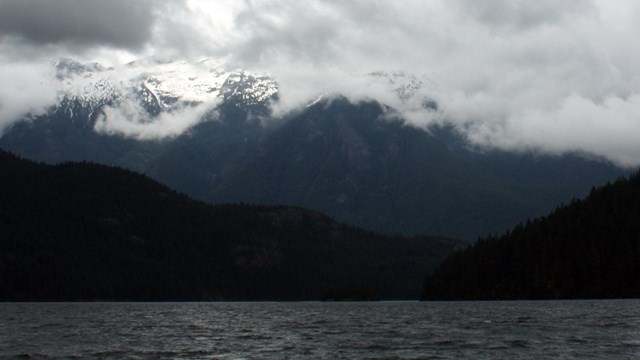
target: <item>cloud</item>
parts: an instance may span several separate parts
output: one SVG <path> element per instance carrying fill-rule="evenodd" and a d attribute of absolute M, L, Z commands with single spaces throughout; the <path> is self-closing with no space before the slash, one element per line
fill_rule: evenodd
<path fill-rule="evenodd" d="M 577 152 L 608 157 L 612 161 L 621 166 L 628 167 L 638 166 L 640 151 L 638 144 L 638 135 L 640 131 L 640 94 L 635 94 L 628 98 L 610 97 L 599 103 L 585 97 L 574 95 L 568 97 L 558 109 L 544 112 L 528 110 L 516 117 L 507 119 L 502 125 L 492 129 L 477 128 L 471 130 L 467 133 L 476 143 L 485 144 L 516 151 L 529 150 L 556 153 Z"/>
<path fill-rule="evenodd" d="M 36 116 L 46 113 L 51 105 L 56 103 L 57 99 L 56 84 L 48 77 L 50 69 L 48 64 L 37 64 L 24 62 L 22 63 L 6 64 L 0 67 L 0 78 L 3 84 L 0 88 L 0 135 L 18 119 L 22 118 L 26 114 L 30 114 Z"/>
<path fill-rule="evenodd" d="M 640 14 L 640 5 L 627 1 L 614 4 L 601 1 L 572 0 L 560 3 L 556 1 L 505 1 L 480 2 L 468 0 L 423 2 L 355 1 L 350 2 L 328 1 L 305 2 L 306 11 L 298 3 L 266 1 L 255 1 L 237 16 L 248 38 L 236 44 L 235 54 L 249 66 L 264 66 L 279 79 L 285 103 L 289 93 L 300 100 L 315 93 L 343 92 L 356 100 L 369 96 L 400 109 L 411 124 L 421 127 L 445 123 L 453 124 L 475 146 L 496 147 L 509 150 L 551 153 L 579 152 L 605 158 L 621 166 L 640 166 L 640 132 L 634 131 L 640 124 L 640 110 L 636 104 L 640 92 L 640 48 L 635 45 L 640 26 L 635 20 Z M 361 76 L 371 71 L 399 69 L 428 79 L 434 85 L 422 89 L 422 96 L 436 100 L 439 105 L 438 115 L 384 95 L 379 85 L 367 84 Z"/>
<path fill-rule="evenodd" d="M 271 73 L 279 83 L 281 102 L 277 105 L 280 112 L 304 105 L 321 95 L 342 93 L 355 101 L 370 98 L 379 100 L 399 109 L 409 123 L 422 128 L 445 123 L 453 125 L 475 146 L 497 147 L 514 151 L 534 151 L 548 153 L 578 152 L 606 158 L 620 165 L 640 166 L 640 132 L 634 131 L 640 119 L 637 103 L 640 95 L 640 49 L 635 42 L 640 30 L 640 3 L 633 0 L 573 0 L 559 1 L 494 0 L 490 1 L 458 0 L 409 0 L 400 2 L 387 0 L 311 0 L 303 2 L 287 0 L 196 0 L 81 2 L 66 0 L 39 2 L 32 0 L 0 1 L 0 50 L 14 62 L 39 50 L 50 55 L 65 51 L 102 61 L 117 50 L 132 57 L 143 57 L 151 53 L 172 56 L 225 58 L 232 66 Z M 424 86 L 416 93 L 418 101 L 405 101 L 391 94 L 398 84 L 372 80 L 367 74 L 377 71 L 392 73 L 399 70 L 419 78 Z M 90 29 L 81 21 L 83 9 L 94 9 L 88 17 L 98 25 Z M 438 104 L 438 112 L 420 107 L 421 99 L 434 99 Z M 84 52 L 59 44 L 79 44 Z M 117 24 L 105 30 L 101 24 Z M 8 102 L 0 96 L 0 104 Z M 63 19 L 70 24 L 62 26 Z"/>
<path fill-rule="evenodd" d="M 116 106 L 108 106 L 103 108 L 94 125 L 94 130 L 99 133 L 122 136 L 139 140 L 155 140 L 175 137 L 184 133 L 197 124 L 203 121 L 205 117 L 209 119 L 216 117 L 212 112 L 217 104 L 216 102 L 203 103 L 194 105 L 185 105 L 177 107 L 168 112 L 163 112 L 152 118 L 137 101 L 126 100 Z"/>
<path fill-rule="evenodd" d="M 458 7 L 458 11 L 464 14 L 472 21 L 478 21 L 497 31 L 528 31 L 548 25 L 553 26 L 558 23 L 566 20 L 570 21 L 578 16 L 583 16 L 597 11 L 594 3 L 589 0 L 565 0 L 561 2 L 550 0 L 529 1 L 523 0 L 493 0 L 489 2 L 481 2 L 470 0 L 452 0 L 453 4 Z"/>
<path fill-rule="evenodd" d="M 149 0 L 128 1 L 124 0 L 85 0 L 79 1 L 71 0 L 42 1 L 38 0 L 2 0 L 0 4 L 0 33 L 17 36 L 35 44 L 45 44 L 98 45 L 108 45 L 116 47 L 133 48 L 138 48 L 142 46 L 150 39 L 155 16 L 154 11 L 154 2 Z"/>

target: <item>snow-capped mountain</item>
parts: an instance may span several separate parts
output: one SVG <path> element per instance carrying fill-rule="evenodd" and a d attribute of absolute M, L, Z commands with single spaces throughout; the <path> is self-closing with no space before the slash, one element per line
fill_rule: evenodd
<path fill-rule="evenodd" d="M 257 120 L 264 125 L 271 114 L 270 104 L 279 99 L 279 87 L 276 79 L 267 73 L 237 69 L 220 60 L 205 58 L 193 61 L 152 57 L 135 61 L 119 66 L 107 67 L 97 63 L 84 63 L 71 59 L 60 59 L 54 62 L 50 78 L 57 89 L 58 100 L 53 109 L 55 115 L 70 122 L 106 135 L 120 135 L 141 140 L 156 139 L 178 136 L 191 129 L 200 122 L 218 119 L 220 105 L 225 104 L 235 106 L 251 113 L 250 119 Z M 427 78 L 395 71 L 361 74 L 355 79 L 344 79 L 348 83 L 360 84 L 353 99 L 382 102 L 388 110 L 403 112 L 437 110 L 437 104 L 427 95 L 432 85 Z M 293 110 L 296 106 L 311 105 L 325 97 L 317 94 L 315 98 L 304 99 L 288 109 Z M 332 97 L 349 95 L 329 92 Z"/>
<path fill-rule="evenodd" d="M 83 63 L 70 59 L 59 59 L 53 63 L 53 76 L 59 83 L 59 107 L 72 115 L 82 109 L 91 117 L 95 111 L 105 105 L 117 107 L 124 102 L 133 102 L 144 107 L 150 116 L 155 116 L 163 112 L 170 112 L 177 107 L 222 101 L 245 105 L 266 104 L 277 97 L 279 85 L 269 74 L 236 69 L 231 70 L 223 61 L 206 58 L 191 62 L 183 60 L 149 58 L 131 62 L 120 67 L 106 67 L 98 63 Z M 381 88 L 396 97 L 403 106 L 436 109 L 437 105 L 424 93 L 434 86 L 428 79 L 398 71 L 392 72 L 379 71 L 363 75 L 367 86 Z"/>
<path fill-rule="evenodd" d="M 59 99 L 58 108 L 68 112 L 72 116 L 81 109 L 85 110 L 90 117 L 102 106 L 118 107 L 125 102 L 135 102 L 146 110 L 151 117 L 163 112 L 170 112 L 175 108 L 211 102 L 234 101 L 247 105 L 266 103 L 278 93 L 277 83 L 265 74 L 255 73 L 239 70 L 228 70 L 222 62 L 209 59 L 204 59 L 191 63 L 181 60 L 158 61 L 157 59 L 146 59 L 132 62 L 120 67 L 105 67 L 97 63 L 84 64 L 71 59 L 62 59 L 55 62 L 53 68 L 55 79 L 59 80 Z"/>
<path fill-rule="evenodd" d="M 373 83 L 378 83 L 388 88 L 391 93 L 395 94 L 402 104 L 410 107 L 437 110 L 437 103 L 425 93 L 432 93 L 436 91 L 437 86 L 428 77 L 420 77 L 400 71 L 385 72 L 383 71 L 377 71 L 369 74 L 368 75 Z"/>
<path fill-rule="evenodd" d="M 281 94 L 272 76 L 231 69 L 220 62 L 208 59 L 197 62 L 146 60 L 111 68 L 92 63 L 84 64 L 69 60 L 57 61 L 50 79 L 59 85 L 60 102 L 54 110 L 18 123 L 0 137 L 0 147 L 25 157 L 51 163 L 67 161 L 90 161 L 120 166 L 143 172 L 168 185 L 197 199 L 215 203 L 290 204 L 328 213 L 344 222 L 391 233 L 418 234 L 441 234 L 471 240 L 479 235 L 501 231 L 526 218 L 544 213 L 557 204 L 585 194 L 594 185 L 623 175 L 624 171 L 609 164 L 592 161 L 578 156 L 552 157 L 494 151 L 474 153 L 454 129 L 444 128 L 428 132 L 395 120 L 415 108 L 418 116 L 438 115 L 438 104 L 427 102 L 435 84 L 428 79 L 398 72 L 365 74 L 356 79 L 344 79 L 343 91 L 354 90 L 355 95 L 332 93 L 326 97 L 305 99 L 281 121 L 269 118 L 271 99 L 287 103 L 286 83 Z"/>

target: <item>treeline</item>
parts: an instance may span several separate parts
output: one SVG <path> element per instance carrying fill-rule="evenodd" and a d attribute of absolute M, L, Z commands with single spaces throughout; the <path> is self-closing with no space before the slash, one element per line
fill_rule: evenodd
<path fill-rule="evenodd" d="M 0 301 L 144 300 L 149 301 L 188 300 L 317 300 L 322 298 L 417 299 L 420 295 L 420 280 L 458 244 L 448 239 L 388 237 L 340 224 L 321 214 L 299 208 L 244 205 L 210 205 L 192 200 L 144 176 L 124 169 L 87 163 L 68 163 L 52 166 L 31 162 L 0 151 Z"/>
<path fill-rule="evenodd" d="M 622 179 L 598 189 L 594 188 L 586 199 L 573 201 L 568 205 L 559 207 L 549 215 L 520 225 L 504 235 L 480 239 L 474 246 L 451 255 L 424 283 L 423 298 L 427 300 L 523 299 L 625 298 L 640 297 L 640 212 L 640 173 L 628 179 Z"/>

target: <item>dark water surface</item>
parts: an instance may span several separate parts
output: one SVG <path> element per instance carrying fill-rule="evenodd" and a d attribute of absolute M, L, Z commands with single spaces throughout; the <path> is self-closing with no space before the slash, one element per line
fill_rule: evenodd
<path fill-rule="evenodd" d="M 615 300 L 610 301 L 472 302 L 449 302 L 427 303 L 408 302 L 372 303 L 23 303 L 0 303 L 0 358 L 60 358 L 199 359 L 415 359 L 614 358 L 629 359 L 640 358 L 640 300 Z"/>

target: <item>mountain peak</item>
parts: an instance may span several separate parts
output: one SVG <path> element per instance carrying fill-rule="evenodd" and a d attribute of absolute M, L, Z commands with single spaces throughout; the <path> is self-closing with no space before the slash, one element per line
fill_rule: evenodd
<path fill-rule="evenodd" d="M 87 73 L 100 72 L 108 69 L 98 63 L 88 63 L 84 64 L 74 59 L 68 58 L 60 58 L 53 61 L 53 68 L 56 78 L 60 80 L 71 78 L 75 76 L 80 75 Z"/>
<path fill-rule="evenodd" d="M 378 83 L 383 86 L 389 88 L 391 92 L 395 94 L 403 104 L 412 107 L 422 108 L 432 110 L 437 110 L 437 103 L 431 98 L 425 95 L 425 91 L 431 92 L 436 86 L 434 82 L 425 76 L 420 77 L 415 75 L 396 70 L 397 71 L 376 71 L 368 74 L 374 84 Z"/>
<path fill-rule="evenodd" d="M 82 63 L 74 59 L 60 58 L 53 63 L 54 76 L 59 82 L 59 107 L 72 112 L 72 107 L 80 106 L 84 108 L 96 109 L 106 105 L 117 107 L 123 102 L 136 101 L 152 115 L 165 111 L 170 111 L 177 106 L 205 103 L 219 99 L 226 100 L 232 99 L 243 104 L 251 105 L 266 102 L 278 93 L 278 85 L 268 75 L 239 70 L 228 70 L 223 62 L 219 60 L 204 58 L 193 62 L 171 59 L 148 58 L 134 61 L 120 67 L 106 67 L 98 63 Z"/>

